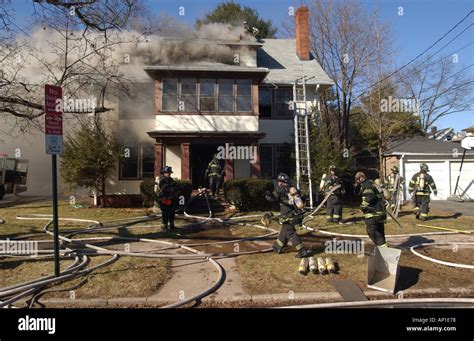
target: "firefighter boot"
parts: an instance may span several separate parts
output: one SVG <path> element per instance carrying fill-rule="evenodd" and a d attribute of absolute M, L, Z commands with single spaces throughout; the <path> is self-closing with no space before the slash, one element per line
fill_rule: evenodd
<path fill-rule="evenodd" d="M 311 253 L 304 247 L 303 247 L 299 249 L 297 255 L 294 257 L 299 258 L 306 258 L 311 256 Z"/>
<path fill-rule="evenodd" d="M 415 217 L 416 219 L 420 219 L 420 209 L 417 207 L 415 207 L 414 211 Z"/>
<path fill-rule="evenodd" d="M 276 243 L 272 245 L 272 247 L 273 251 L 277 253 L 277 254 L 281 254 L 283 250 L 283 247 Z"/>

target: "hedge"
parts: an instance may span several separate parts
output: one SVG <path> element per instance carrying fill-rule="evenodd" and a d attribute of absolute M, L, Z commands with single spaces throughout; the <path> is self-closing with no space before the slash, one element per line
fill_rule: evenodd
<path fill-rule="evenodd" d="M 272 204 L 265 200 L 265 191 L 273 191 L 274 187 L 272 180 L 258 179 L 249 179 L 228 180 L 224 184 L 224 195 L 227 202 L 237 207 L 239 210 L 244 211 L 266 210 L 272 208 Z"/>
<path fill-rule="evenodd" d="M 152 206 L 154 201 L 157 201 L 157 195 L 154 191 L 155 184 L 153 179 L 148 179 L 140 182 L 140 190 L 143 198 L 144 206 Z M 192 192 L 192 183 L 187 180 L 183 180 L 175 179 L 180 196 L 184 196 L 186 203 L 191 196 Z"/>

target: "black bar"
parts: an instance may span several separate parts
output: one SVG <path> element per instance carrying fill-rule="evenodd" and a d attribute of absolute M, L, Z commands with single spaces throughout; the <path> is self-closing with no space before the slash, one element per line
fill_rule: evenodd
<path fill-rule="evenodd" d="M 461 163 L 460 167 L 459 172 L 456 183 L 454 195 L 456 195 L 457 190 L 460 177 L 462 169 L 463 164 L 464 162 L 465 156 L 467 149 L 464 149 Z"/>
<path fill-rule="evenodd" d="M 57 155 L 53 153 L 52 158 L 52 189 L 53 211 L 53 216 L 54 238 L 54 244 L 55 272 L 55 276 L 59 278 L 60 272 L 59 246 L 58 216 L 58 207 L 57 184 Z"/>

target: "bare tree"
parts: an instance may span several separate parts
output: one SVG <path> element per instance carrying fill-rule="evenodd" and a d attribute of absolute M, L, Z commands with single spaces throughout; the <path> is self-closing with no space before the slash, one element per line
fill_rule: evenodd
<path fill-rule="evenodd" d="M 456 113 L 474 109 L 474 77 L 467 70 L 474 65 L 472 64 L 465 66 L 458 64 L 452 56 L 436 59 L 431 56 L 427 56 L 424 60 L 410 67 L 404 72 L 400 74 L 399 79 L 407 96 L 416 100 L 420 108 L 420 122 L 425 133 L 442 117 Z"/>
<path fill-rule="evenodd" d="M 379 161 L 379 175 L 383 180 L 384 174 L 383 165 L 381 161 L 390 141 L 397 140 L 420 132 L 420 128 L 416 114 L 416 107 L 412 105 L 407 105 L 405 99 L 400 99 L 398 93 L 396 85 L 389 79 L 385 79 L 384 75 L 378 75 L 379 83 L 375 86 L 361 99 L 362 105 L 359 112 L 359 116 L 356 121 L 358 128 L 366 141 L 366 150 L 372 154 L 372 150 L 376 153 L 376 157 Z"/>
<path fill-rule="evenodd" d="M 322 106 L 321 120 L 324 125 L 330 126 L 334 133 L 333 138 L 346 148 L 350 148 L 349 127 L 351 109 L 361 89 L 369 84 L 367 77 L 367 68 L 377 65 L 390 65 L 389 60 L 393 54 L 388 26 L 380 22 L 377 11 L 368 12 L 359 2 L 354 0 L 338 1 L 331 0 L 327 1 L 312 0 L 310 4 L 310 23 L 312 51 L 316 59 L 330 77 L 335 83 L 334 89 L 322 94 L 321 98 Z"/>
<path fill-rule="evenodd" d="M 42 92 L 44 84 L 60 85 L 69 96 L 97 95 L 98 103 L 95 109 L 95 114 L 111 110 L 105 106 L 105 96 L 112 92 L 127 91 L 128 80 L 120 71 L 119 64 L 112 56 L 116 47 L 124 42 L 119 30 L 127 28 L 130 20 L 137 17 L 142 9 L 139 1 L 123 0 L 108 0 L 98 2 L 92 1 L 84 5 L 55 1 L 42 2 L 34 5 L 35 26 L 28 30 L 30 35 L 17 36 L 14 41 L 0 41 L 0 68 L 0 114 L 16 118 L 24 127 L 37 123 L 36 119 L 44 115 Z"/>

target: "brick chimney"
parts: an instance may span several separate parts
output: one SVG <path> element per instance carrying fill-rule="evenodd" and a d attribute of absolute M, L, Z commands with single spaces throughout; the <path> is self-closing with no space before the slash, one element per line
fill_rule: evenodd
<path fill-rule="evenodd" d="M 310 60 L 309 34 L 309 16 L 308 7 L 304 6 L 300 6 L 296 11 L 296 52 L 299 59 L 305 61 Z"/>

